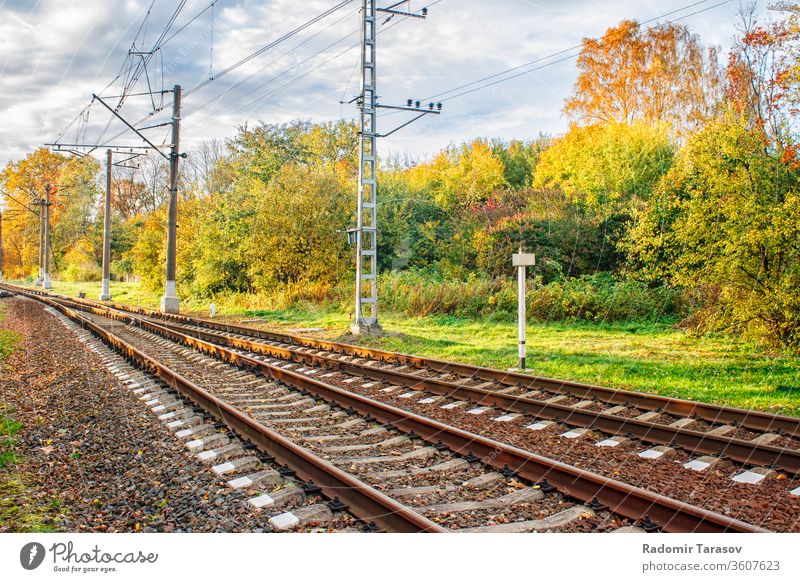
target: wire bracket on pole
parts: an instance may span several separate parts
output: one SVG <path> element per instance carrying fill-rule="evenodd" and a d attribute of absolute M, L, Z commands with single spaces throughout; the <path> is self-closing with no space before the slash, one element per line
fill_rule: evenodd
<path fill-rule="evenodd" d="M 117 112 L 107 104 L 99 97 L 95 93 L 92 97 L 98 101 L 115 116 L 119 119 L 153 149 L 166 159 L 170 159 L 170 156 L 165 154 L 143 134 L 132 125 Z"/>

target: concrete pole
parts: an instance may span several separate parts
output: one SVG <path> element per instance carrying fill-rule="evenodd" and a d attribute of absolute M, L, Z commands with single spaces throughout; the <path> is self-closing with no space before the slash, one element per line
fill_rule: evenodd
<path fill-rule="evenodd" d="M 179 143 L 181 100 L 181 89 L 180 85 L 175 85 L 173 92 L 172 139 L 170 155 L 169 176 L 169 195 L 168 218 L 167 245 L 166 276 L 165 294 L 161 299 L 161 312 L 166 313 L 178 314 L 179 310 L 179 300 L 176 294 L 176 245 L 177 207 L 178 201 L 177 190 L 179 151 Z"/>
<path fill-rule="evenodd" d="M 512 255 L 512 264 L 517 267 L 518 285 L 518 369 L 523 370 L 526 368 L 526 326 L 527 322 L 526 307 L 526 267 L 535 265 L 535 255 L 522 252 L 522 248 L 520 246 L 520 252 Z"/>
<path fill-rule="evenodd" d="M 50 197 L 51 189 L 51 184 L 46 184 L 46 199 L 44 207 L 45 211 L 44 212 L 45 217 L 44 222 L 44 238 L 45 242 L 44 249 L 44 271 L 42 285 L 43 289 L 52 289 L 52 283 L 50 277 L 50 211 L 51 201 Z"/>
<path fill-rule="evenodd" d="M 38 273 L 37 278 L 35 281 L 35 285 L 37 286 L 41 285 L 43 278 L 43 269 L 44 237 L 44 201 L 41 197 L 38 202 L 40 207 L 39 216 L 39 241 L 38 264 Z"/>
<path fill-rule="evenodd" d="M 0 281 L 3 281 L 3 248 L 2 227 L 2 222 L 3 218 L 2 215 L 2 211 L 0 211 Z"/>
<path fill-rule="evenodd" d="M 111 244 L 111 195 L 112 173 L 112 150 L 107 148 L 106 155 L 107 159 L 106 180 L 106 191 L 104 209 L 103 248 L 102 263 L 102 290 L 98 300 L 102 301 L 111 301 L 110 286 L 110 266 Z"/>

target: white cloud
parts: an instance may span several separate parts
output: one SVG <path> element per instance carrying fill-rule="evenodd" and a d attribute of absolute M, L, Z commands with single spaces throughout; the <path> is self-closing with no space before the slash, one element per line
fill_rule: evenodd
<path fill-rule="evenodd" d="M 644 20 L 689 4 L 690 0 L 639 1 L 625 0 L 569 0 L 551 1 L 509 0 L 445 0 L 432 6 L 426 21 L 393 19 L 379 34 L 379 93 L 384 103 L 403 103 L 407 97 L 422 98 L 578 44 L 583 36 L 596 36 L 625 17 Z M 36 3 L 6 0 L 0 30 L 0 148 L 7 159 L 19 159 L 44 142 L 50 141 L 78 114 L 94 92 L 100 91 L 117 75 L 152 0 L 42 0 Z M 338 104 L 341 97 L 349 100 L 358 88 L 357 49 L 321 65 L 357 41 L 357 34 L 301 65 L 302 61 L 359 28 L 357 1 L 295 37 L 184 99 L 184 144 L 188 147 L 202 139 L 228 137 L 244 122 L 282 122 L 298 117 L 322 120 L 353 116 L 354 106 Z M 567 125 L 560 111 L 577 74 L 570 60 L 446 103 L 442 116 L 425 118 L 382 142 L 382 151 L 426 155 L 450 143 L 476 136 L 523 138 L 562 131 Z M 213 68 L 214 74 L 335 4 L 335 0 L 217 0 L 214 11 Z M 154 61 L 165 64 L 164 86 L 181 83 L 186 91 L 208 77 L 211 61 L 211 14 L 209 10 L 169 42 Z M 685 21 L 705 42 L 721 45 L 724 54 L 735 31 L 735 1 Z M 150 47 L 177 5 L 177 0 L 157 0 L 136 47 Z M 109 115 L 97 104 L 92 108 L 85 139 L 109 139 L 124 128 L 116 121 L 103 133 Z M 134 122 L 143 118 L 153 106 L 147 97 L 131 97 L 121 112 Z M 190 0 L 175 24 L 175 31 L 209 4 L 210 0 Z M 400 115 L 381 119 L 381 129 L 388 130 L 403 119 Z M 151 66 L 151 87 L 161 89 L 161 73 Z M 121 143 L 140 143 L 135 136 L 124 132 L 119 139 Z M 122 76 L 104 95 L 119 94 L 124 72 Z M 148 89 L 143 76 L 134 91 Z"/>

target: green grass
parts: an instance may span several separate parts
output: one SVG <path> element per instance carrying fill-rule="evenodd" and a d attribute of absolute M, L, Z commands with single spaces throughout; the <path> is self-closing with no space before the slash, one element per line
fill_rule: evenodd
<path fill-rule="evenodd" d="M 113 282 L 111 286 L 114 301 L 127 304 L 138 305 L 149 308 L 158 308 L 161 294 L 143 291 L 138 283 Z M 71 282 L 53 281 L 53 292 L 77 297 L 80 292 L 84 292 L 88 299 L 97 300 L 102 288 L 100 282 Z M 32 286 L 32 283 L 26 283 L 16 282 L 16 284 L 27 286 Z"/>
<path fill-rule="evenodd" d="M 692 337 L 665 324 L 600 324 L 558 322 L 529 324 L 527 341 L 529 372 L 539 375 L 654 393 L 675 397 L 770 411 L 783 414 L 800 415 L 800 357 L 769 352 L 755 344 L 724 336 Z M 379 338 L 354 338 L 346 334 L 349 322 L 348 314 L 315 305 L 284 310 L 259 309 L 258 299 L 243 307 L 240 297 L 235 305 L 218 305 L 219 313 L 238 319 L 263 318 L 269 327 L 286 330 L 300 328 L 324 328 L 322 332 L 307 334 L 384 349 L 504 369 L 516 364 L 516 325 L 510 322 L 482 321 L 442 316 L 413 318 L 387 313 L 381 314 L 381 323 L 389 334 Z M 157 295 L 140 292 L 134 284 L 114 283 L 111 290 L 116 301 L 154 307 L 159 303 Z M 99 284 L 54 283 L 54 291 L 75 295 L 82 289 L 91 297 L 99 293 Z M 183 301 L 184 311 L 207 315 L 208 302 Z"/>
<path fill-rule="evenodd" d="M 0 408 L 0 469 L 15 465 L 19 460 L 16 450 L 16 435 L 22 427 L 21 423 L 17 422 L 11 415 L 14 409 Z"/>
<path fill-rule="evenodd" d="M 3 361 L 12 351 L 17 340 L 17 335 L 8 330 L 0 328 L 0 372 L 1 374 Z M 3 307 L 0 305 L 0 321 L 3 317 Z"/>
<path fill-rule="evenodd" d="M 16 464 L 18 459 L 15 447 L 16 440 L 15 437 L 22 425 L 9 415 L 12 411 L 3 406 L 0 406 L 0 470 Z M 3 370 L 3 363 L 8 356 L 13 350 L 18 339 L 15 333 L 8 330 L 0 328 L 0 378 L 2 378 Z M 5 306 L 0 302 L 0 322 L 5 316 Z"/>

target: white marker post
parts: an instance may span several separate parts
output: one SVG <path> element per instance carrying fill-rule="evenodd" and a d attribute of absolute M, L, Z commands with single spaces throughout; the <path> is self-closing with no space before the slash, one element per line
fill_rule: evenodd
<path fill-rule="evenodd" d="M 518 275 L 518 368 L 523 371 L 526 366 L 526 266 L 535 266 L 535 254 L 525 253 L 521 252 L 512 254 L 512 262 L 513 266 L 517 267 Z"/>

